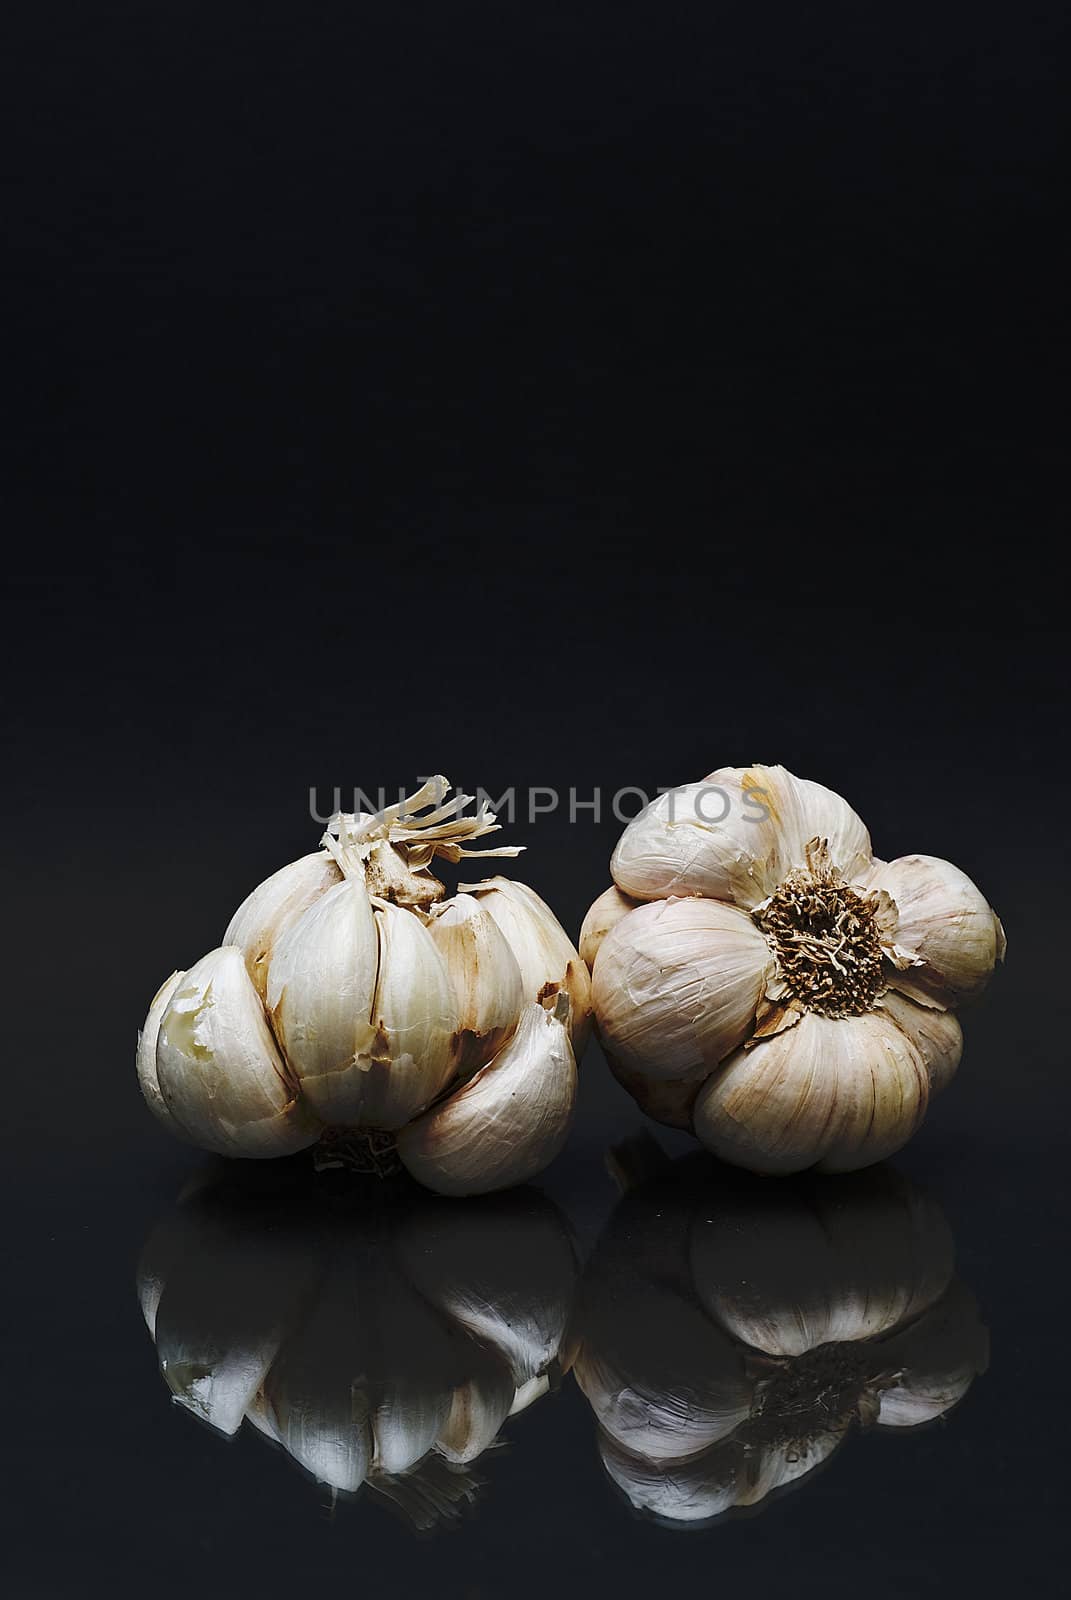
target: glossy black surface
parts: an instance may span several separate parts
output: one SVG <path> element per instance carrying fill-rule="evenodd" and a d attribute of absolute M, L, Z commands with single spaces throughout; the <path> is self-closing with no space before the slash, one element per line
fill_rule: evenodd
<path fill-rule="evenodd" d="M 6 914 L 11 939 L 1 1131 L 7 1246 L 3 1348 L 7 1482 L 0 1504 L 6 1592 L 21 1597 L 440 1593 L 452 1597 L 723 1592 L 875 1595 L 1057 1593 L 1064 1578 L 1067 1077 L 1066 622 L 1062 580 L 1045 565 L 1065 501 L 1058 378 L 1067 268 L 1060 237 L 1066 37 L 1050 7 L 427 6 L 42 5 L 14 7 L 2 61 L 5 185 L 10 570 Z M 592 1404 L 567 1372 L 472 1467 L 482 1486 L 453 1526 L 421 1533 L 371 1491 L 335 1499 L 247 1424 L 229 1442 L 170 1399 L 136 1295 L 138 1265 L 201 1165 L 151 1123 L 133 1082 L 133 1036 L 160 978 L 212 946 L 249 887 L 317 842 L 309 789 L 398 786 L 439 770 L 470 789 L 555 788 L 564 805 L 508 831 L 529 850 L 519 869 L 573 931 L 606 881 L 615 819 L 567 815 L 568 793 L 672 784 L 748 760 L 779 761 L 844 793 L 870 825 L 877 853 L 946 855 L 971 874 L 1005 918 L 1010 961 L 965 1020 L 964 1065 L 887 1181 L 917 1190 L 905 1267 L 868 1206 L 849 1214 L 850 1247 L 812 1268 L 827 1296 L 926 1265 L 925 1236 L 944 1240 L 911 1326 L 964 1290 L 942 1336 L 975 1376 L 955 1409 L 918 1432 L 874 1425 L 904 1349 L 779 1377 L 726 1333 L 724 1304 L 688 1277 L 712 1344 L 754 1392 L 795 1396 L 812 1438 L 820 1406 L 846 1436 L 819 1470 L 756 1505 L 689 1528 L 639 1515 L 605 1471 Z M 681 1274 L 635 1183 L 623 1200 L 605 1161 L 644 1124 L 591 1047 L 570 1144 L 537 1185 L 574 1242 L 577 1328 L 634 1332 L 651 1396 L 675 1392 L 691 1360 L 644 1284 L 643 1237 Z M 333 1190 L 277 1215 L 244 1197 L 236 1269 L 195 1247 L 167 1326 L 197 1331 L 253 1273 L 239 1308 L 258 1331 L 257 1251 L 301 1239 L 306 1212 L 353 1206 Z M 671 1189 L 694 1231 L 741 1217 L 739 1179 L 712 1168 Z M 801 1245 L 782 1215 L 758 1230 L 769 1295 L 800 1296 Z M 727 1447 L 713 1477 L 739 1486 L 771 1437 Z M 382 1386 L 384 1358 L 361 1355 L 362 1374 Z M 657 1132 L 662 1150 L 683 1160 L 688 1141 Z"/>

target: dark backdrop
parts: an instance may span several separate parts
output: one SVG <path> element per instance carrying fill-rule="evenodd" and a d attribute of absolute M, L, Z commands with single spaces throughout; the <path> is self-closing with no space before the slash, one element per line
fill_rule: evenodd
<path fill-rule="evenodd" d="M 3 1119 L 10 1267 L 7 1561 L 16 1595 L 289 1593 L 299 1581 L 478 1597 L 727 1583 L 897 1595 L 1049 1584 L 1061 1537 L 1051 1518 L 1061 1480 L 1067 1090 L 1065 597 L 1053 550 L 1064 526 L 1067 253 L 1061 248 L 1068 51 L 1059 5 L 490 4 L 36 3 L 8 7 L 2 52 L 7 513 L 7 920 L 12 946 Z M 860 1452 L 761 1518 L 688 1538 L 635 1524 L 598 1476 L 589 1414 L 574 1390 L 528 1420 L 527 1443 L 497 1461 L 498 1503 L 449 1544 L 414 1544 L 358 1504 L 328 1522 L 316 1493 L 248 1439 L 231 1450 L 168 1409 L 130 1288 L 137 1247 L 192 1165 L 147 1119 L 132 1082 L 132 1035 L 159 980 L 216 942 L 237 900 L 270 869 L 316 845 L 309 788 L 397 786 L 436 770 L 469 787 L 652 788 L 751 760 L 780 761 L 847 794 L 870 824 L 879 855 L 924 851 L 960 862 L 1006 916 L 1011 962 L 972 1017 L 962 1074 L 900 1164 L 940 1198 L 993 1334 L 993 1368 L 946 1431 Z M 529 879 L 573 931 L 604 884 L 617 823 L 556 814 L 513 826 Z M 612 1203 L 601 1152 L 638 1120 L 592 1048 L 571 1146 L 546 1181 L 589 1239 Z"/>

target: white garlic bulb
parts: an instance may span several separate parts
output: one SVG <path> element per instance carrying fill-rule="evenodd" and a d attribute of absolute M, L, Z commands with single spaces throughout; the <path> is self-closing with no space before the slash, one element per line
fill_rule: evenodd
<path fill-rule="evenodd" d="M 486 805 L 464 817 L 465 794 L 444 801 L 448 781 L 436 777 L 410 798 L 377 813 L 339 814 L 331 820 L 319 851 L 281 869 L 256 888 L 231 919 L 223 945 L 185 973 L 174 973 L 154 999 L 138 1042 L 137 1066 L 144 1097 L 170 1131 L 223 1154 L 258 1157 L 283 1155 L 338 1133 L 396 1143 L 399 1157 L 424 1184 L 455 1194 L 488 1190 L 526 1180 L 554 1157 L 569 1127 L 576 1091 L 575 1065 L 589 1026 L 590 982 L 585 964 L 544 902 L 529 888 L 499 876 L 450 897 L 429 869 L 433 859 L 517 855 L 518 847 L 470 849 L 469 842 L 499 829 Z"/>
<path fill-rule="evenodd" d="M 761 1172 L 790 1173 L 813 1166 L 841 1172 L 877 1162 L 905 1144 L 924 1118 L 930 1097 L 949 1081 L 959 1061 L 963 1036 L 950 1008 L 980 991 L 1006 948 L 1000 921 L 970 879 L 949 863 L 921 855 L 877 862 L 864 824 L 841 797 L 778 766 L 717 770 L 701 782 L 661 796 L 628 825 L 611 859 L 614 886 L 593 903 L 580 936 L 593 969 L 593 1010 L 611 1068 L 648 1114 L 672 1126 L 689 1127 L 710 1150 L 727 1161 Z"/>

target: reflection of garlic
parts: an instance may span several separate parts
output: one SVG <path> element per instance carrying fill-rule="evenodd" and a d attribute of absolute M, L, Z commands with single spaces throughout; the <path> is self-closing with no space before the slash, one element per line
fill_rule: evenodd
<path fill-rule="evenodd" d="M 429 1526 L 474 1492 L 464 1469 L 495 1441 L 506 1418 L 546 1392 L 564 1363 L 563 1348 L 576 1275 L 576 1257 L 563 1219 L 545 1196 L 525 1189 L 483 1200 L 446 1203 L 407 1189 L 398 1206 L 348 1212 L 307 1173 L 287 1171 L 275 1187 L 257 1170 L 201 1187 L 160 1225 L 146 1245 L 139 1268 L 139 1293 L 165 1380 L 180 1405 L 229 1436 L 247 1419 L 317 1479 L 337 1491 L 353 1493 L 365 1485 L 401 1506 L 418 1526 Z"/>
<path fill-rule="evenodd" d="M 850 1178 L 808 1177 L 791 1185 L 744 1177 L 717 1179 L 705 1155 L 670 1164 L 650 1141 L 615 1152 L 615 1170 L 626 1177 L 638 1166 L 642 1177 L 617 1208 L 584 1273 L 577 1320 L 579 1348 L 574 1369 L 599 1425 L 599 1447 L 606 1470 L 634 1507 L 674 1524 L 709 1520 L 737 1506 L 753 1506 L 813 1471 L 857 1428 L 909 1427 L 948 1413 L 987 1364 L 987 1340 L 971 1296 L 953 1277 L 953 1242 L 940 1211 L 898 1174 L 883 1166 Z"/>
<path fill-rule="evenodd" d="M 575 1061 L 587 1033 L 591 986 L 586 967 L 545 903 L 527 887 L 498 876 L 450 899 L 429 869 L 433 860 L 516 854 L 516 847 L 474 851 L 469 842 L 498 829 L 491 811 L 461 816 L 467 795 L 443 802 L 447 780 L 436 777 L 409 799 L 378 813 L 335 816 L 320 850 L 281 869 L 252 892 L 231 920 L 223 946 L 166 983 L 155 998 L 139 1040 L 137 1062 L 144 1097 L 162 1122 L 181 1136 L 227 1155 L 278 1156 L 316 1142 L 324 1132 L 399 1138 L 399 1151 L 425 1183 L 456 1193 L 480 1191 L 525 1180 L 552 1158 L 567 1131 L 575 1096 Z M 449 1128 L 455 1144 L 479 1133 L 486 1146 L 444 1155 Z M 541 1031 L 528 1015 L 538 1002 Z"/>
<path fill-rule="evenodd" d="M 688 1126 L 719 1157 L 757 1171 L 850 1170 L 880 1160 L 902 1146 L 922 1121 L 930 1098 L 955 1072 L 963 1040 L 951 1007 L 979 992 L 1005 948 L 1001 924 L 972 882 L 950 863 L 916 855 L 888 863 L 874 861 L 865 826 L 838 795 L 775 766 L 722 770 L 653 802 L 626 828 L 610 863 L 616 884 L 593 904 L 581 934 L 582 949 L 593 964 L 593 1008 L 611 1068 L 649 1114 L 674 1126 Z"/>

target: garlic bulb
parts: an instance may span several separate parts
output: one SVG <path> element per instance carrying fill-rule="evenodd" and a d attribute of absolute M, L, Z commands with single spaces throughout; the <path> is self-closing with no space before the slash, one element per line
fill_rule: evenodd
<path fill-rule="evenodd" d="M 246 1419 L 318 1481 L 350 1495 L 365 1487 L 401 1506 L 418 1526 L 430 1526 L 475 1491 L 464 1471 L 496 1440 L 507 1418 L 550 1387 L 563 1365 L 563 1348 L 578 1267 L 567 1228 L 556 1208 L 541 1194 L 523 1191 L 476 1201 L 446 1203 L 407 1187 L 391 1207 L 344 1206 L 319 1178 L 284 1168 L 276 1185 L 254 1184 L 241 1168 L 201 1188 L 161 1223 L 146 1245 L 139 1266 L 139 1293 L 164 1378 L 177 1403 L 228 1436 Z"/>
<path fill-rule="evenodd" d="M 616 1153 L 615 1169 L 628 1182 L 634 1165 L 644 1172 L 618 1205 L 584 1273 L 577 1319 L 579 1344 L 575 1372 L 599 1425 L 599 1447 L 606 1472 L 634 1507 L 674 1524 L 708 1521 L 738 1506 L 756 1506 L 773 1492 L 803 1479 L 859 1428 L 910 1427 L 948 1413 L 987 1365 L 989 1343 L 970 1294 L 954 1279 L 953 1242 L 941 1212 L 900 1175 L 882 1166 L 845 1180 L 811 1176 L 791 1184 L 716 1174 L 705 1154 L 670 1163 L 649 1140 L 662 1165 L 630 1147 Z"/>
<path fill-rule="evenodd" d="M 446 801 L 447 780 L 436 777 L 407 799 L 376 813 L 337 814 L 315 852 L 276 872 L 250 894 L 231 920 L 222 947 L 167 981 L 154 999 L 138 1042 L 137 1067 L 143 1093 L 154 1114 L 175 1134 L 223 1154 L 256 1157 L 283 1155 L 341 1133 L 358 1161 L 360 1141 L 370 1139 L 379 1153 L 396 1142 L 398 1157 L 426 1184 L 452 1194 L 484 1191 L 526 1180 L 554 1157 L 569 1127 L 576 1091 L 575 1063 L 589 1027 L 590 981 L 585 964 L 544 902 L 529 888 L 499 876 L 449 897 L 430 869 L 433 860 L 517 855 L 518 847 L 471 849 L 470 842 L 499 829 L 486 805 L 464 817 L 465 794 Z"/>
<path fill-rule="evenodd" d="M 688 1128 L 719 1157 L 758 1172 L 847 1171 L 877 1162 L 901 1147 L 922 1122 L 931 1096 L 951 1079 L 960 1058 L 963 1037 L 951 1008 L 979 992 L 1006 948 L 1000 921 L 970 880 L 950 863 L 918 855 L 887 863 L 874 860 L 866 827 L 841 797 L 778 766 L 718 770 L 701 782 L 661 796 L 628 825 L 611 859 L 614 886 L 595 901 L 580 939 L 592 967 L 593 1010 L 611 1069 L 649 1115 L 672 1126 Z"/>

